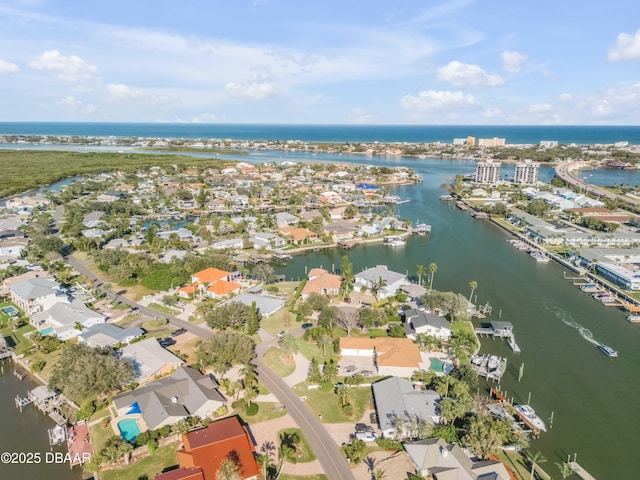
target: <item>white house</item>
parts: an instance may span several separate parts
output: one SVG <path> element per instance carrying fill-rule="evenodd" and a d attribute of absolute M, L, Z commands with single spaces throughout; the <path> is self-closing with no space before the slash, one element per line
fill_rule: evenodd
<path fill-rule="evenodd" d="M 72 302 L 58 302 L 49 308 L 43 311 L 35 313 L 31 316 L 30 323 L 39 328 L 46 326 L 54 329 L 56 336 L 62 340 L 67 340 L 80 335 L 81 331 L 78 327 L 85 328 L 89 328 L 94 325 L 105 322 L 105 316 L 90 309 L 82 302 L 77 300 Z"/>
<path fill-rule="evenodd" d="M 423 311 L 414 309 L 404 311 L 404 326 L 407 338 L 414 340 L 418 334 L 424 334 L 432 336 L 439 340 L 448 341 L 451 337 L 451 328 L 449 323 L 445 318 L 427 313 Z"/>
<path fill-rule="evenodd" d="M 402 285 L 409 283 L 405 275 L 388 269 L 387 265 L 379 265 L 372 268 L 366 269 L 355 275 L 355 288 L 357 289 L 363 286 L 370 289 L 381 280 L 384 286 L 379 289 L 378 295 L 381 299 L 393 296 Z"/>
<path fill-rule="evenodd" d="M 68 296 L 57 281 L 52 278 L 43 278 L 35 277 L 10 286 L 10 290 L 12 301 L 18 306 L 30 317 L 35 313 L 44 311 L 50 308 L 55 304 L 61 301 L 68 301 Z"/>

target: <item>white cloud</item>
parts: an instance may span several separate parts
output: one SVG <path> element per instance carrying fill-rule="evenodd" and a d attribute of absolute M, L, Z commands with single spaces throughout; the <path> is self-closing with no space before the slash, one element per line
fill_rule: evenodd
<path fill-rule="evenodd" d="M 534 104 L 530 105 L 529 110 L 529 112 L 534 113 L 545 113 L 549 112 L 553 110 L 553 106 L 551 104 L 547 103 L 543 103 L 539 104 Z"/>
<path fill-rule="evenodd" d="M 232 97 L 253 100 L 264 100 L 277 94 L 277 91 L 271 83 L 265 82 L 238 83 L 234 82 L 227 82 L 225 85 L 226 92 Z"/>
<path fill-rule="evenodd" d="M 609 52 L 608 59 L 613 62 L 625 60 L 629 60 L 640 59 L 640 29 L 634 34 L 619 33 L 616 44 Z"/>
<path fill-rule="evenodd" d="M 504 117 L 504 113 L 501 109 L 490 107 L 485 110 L 482 115 L 484 118 L 491 119 L 501 118 Z"/>
<path fill-rule="evenodd" d="M 218 121 L 218 119 L 216 115 L 208 113 L 204 113 L 193 117 L 191 122 L 194 123 L 212 123 Z"/>
<path fill-rule="evenodd" d="M 55 50 L 50 51 L 46 51 L 36 59 L 29 64 L 32 68 L 40 70 L 49 70 L 57 73 L 57 78 L 64 81 L 72 83 L 89 80 L 95 77 L 98 69 L 93 65 L 86 62 L 81 58 L 77 56 L 62 56 L 59 51 Z"/>
<path fill-rule="evenodd" d="M 508 72 L 515 73 L 519 72 L 527 61 L 528 58 L 527 55 L 516 51 L 502 51 L 501 56 L 503 63 L 503 69 Z"/>
<path fill-rule="evenodd" d="M 459 91 L 454 92 L 450 91 L 442 91 L 428 90 L 419 92 L 417 96 L 407 95 L 401 98 L 400 103 L 402 107 L 408 110 L 421 111 L 442 111 L 450 109 L 464 109 L 464 110 L 476 108 L 478 105 L 473 95 Z"/>
<path fill-rule="evenodd" d="M 135 87 L 131 87 L 123 84 L 108 84 L 106 88 L 110 99 L 114 101 L 129 101 L 141 104 L 158 105 L 167 103 L 167 100 L 144 89 Z"/>
<path fill-rule="evenodd" d="M 350 110 L 348 117 L 352 123 L 361 124 L 370 124 L 377 123 L 378 121 L 377 117 L 373 114 L 363 109 L 357 107 Z"/>
<path fill-rule="evenodd" d="M 490 87 L 502 85 L 504 81 L 499 75 L 491 74 L 487 74 L 483 69 L 476 65 L 466 64 L 457 61 L 453 61 L 445 66 L 437 69 L 437 78 L 460 88 L 469 87 Z"/>
<path fill-rule="evenodd" d="M 18 65 L 0 59 L 0 74 L 10 73 L 14 73 L 19 71 L 20 70 L 18 66 Z"/>
<path fill-rule="evenodd" d="M 95 113 L 98 111 L 96 107 L 90 104 L 86 105 L 81 101 L 77 99 L 72 96 L 67 96 L 57 101 L 58 105 L 68 108 L 71 112 L 75 113 L 90 114 Z"/>

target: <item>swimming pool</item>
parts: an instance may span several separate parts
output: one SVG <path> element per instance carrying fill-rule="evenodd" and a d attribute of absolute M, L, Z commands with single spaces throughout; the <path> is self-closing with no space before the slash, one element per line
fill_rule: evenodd
<path fill-rule="evenodd" d="M 18 314 L 18 310 L 14 307 L 10 305 L 5 307 L 4 307 L 1 309 L 2 313 L 8 316 L 15 316 Z"/>
<path fill-rule="evenodd" d="M 135 418 L 127 418 L 122 420 L 117 423 L 118 429 L 123 439 L 128 442 L 133 442 L 140 433 L 140 429 Z"/>
<path fill-rule="evenodd" d="M 39 331 L 39 332 L 42 336 L 46 336 L 51 334 L 55 334 L 55 332 L 54 328 L 49 327 Z"/>

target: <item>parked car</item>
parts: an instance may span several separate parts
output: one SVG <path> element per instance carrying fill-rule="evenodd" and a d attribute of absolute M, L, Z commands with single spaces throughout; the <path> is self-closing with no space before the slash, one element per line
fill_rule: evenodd
<path fill-rule="evenodd" d="M 176 337 L 183 334 L 187 332 L 187 330 L 183 328 L 180 328 L 171 333 L 172 338 L 173 337 Z"/>
<path fill-rule="evenodd" d="M 187 305 L 186 302 L 182 301 L 177 301 L 177 305 L 183 307 Z"/>
<path fill-rule="evenodd" d="M 356 432 L 366 432 L 368 431 L 373 432 L 374 430 L 372 426 L 364 424 L 365 423 L 357 423 L 356 422 L 355 427 Z"/>
<path fill-rule="evenodd" d="M 301 328 L 305 330 L 314 326 L 313 325 L 312 323 L 303 323 L 301 326 Z"/>
<path fill-rule="evenodd" d="M 166 347 L 177 344 L 176 343 L 176 340 L 170 337 L 166 337 L 159 340 L 159 344 L 164 347 Z"/>
<path fill-rule="evenodd" d="M 374 432 L 370 431 L 365 431 L 367 432 L 356 432 L 355 437 L 357 439 L 367 442 L 372 442 L 376 440 L 378 435 Z"/>
<path fill-rule="evenodd" d="M 279 338 L 281 338 L 285 336 L 288 332 L 285 330 L 282 331 L 277 334 L 278 339 Z"/>

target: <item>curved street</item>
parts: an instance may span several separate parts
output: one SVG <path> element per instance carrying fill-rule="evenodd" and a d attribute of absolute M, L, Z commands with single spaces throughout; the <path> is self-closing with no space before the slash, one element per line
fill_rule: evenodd
<path fill-rule="evenodd" d="M 276 342 L 272 341 L 260 344 L 256 348 L 257 357 L 254 361 L 259 378 L 270 391 L 286 409 L 304 434 L 311 446 L 328 478 L 339 480 L 353 480 L 354 476 L 330 434 L 282 379 L 275 374 L 263 361 L 264 352 Z M 202 339 L 208 338 L 213 332 L 207 327 L 192 324 L 177 317 L 160 314 L 158 311 L 142 305 L 114 290 L 109 290 L 105 293 L 111 299 L 138 309 L 140 313 L 152 317 L 164 316 L 172 326 L 184 329 Z M 89 269 L 85 263 L 69 255 L 64 255 L 65 261 L 78 272 L 94 282 L 94 286 L 99 287 L 103 282 Z"/>

